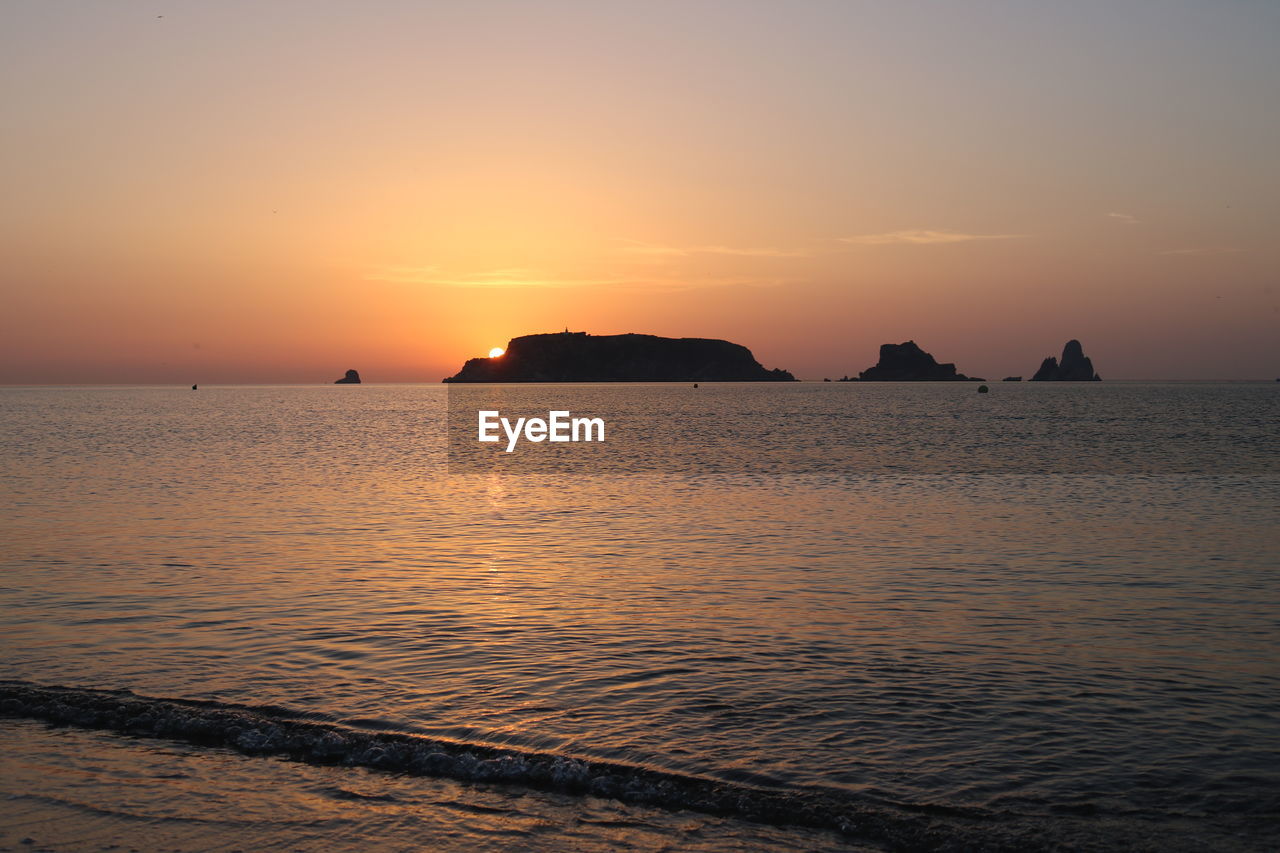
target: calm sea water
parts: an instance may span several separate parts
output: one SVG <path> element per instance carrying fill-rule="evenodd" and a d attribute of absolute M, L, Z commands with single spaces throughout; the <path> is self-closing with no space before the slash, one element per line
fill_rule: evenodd
<path fill-rule="evenodd" d="M 0 464 L 6 508 L 0 521 L 1 841 L 75 850 L 115 843 L 174 849 L 431 846 L 449 849 L 1027 849 L 1031 847 L 1273 849 L 1280 845 L 1280 448 L 1280 384 L 996 384 L 983 396 L 970 384 L 831 384 L 443 387 L 439 386 L 0 389 Z M 500 459 L 450 435 L 450 415 L 465 431 L 478 406 L 522 413 L 558 407 L 605 417 L 610 431 L 604 446 L 546 445 Z"/>

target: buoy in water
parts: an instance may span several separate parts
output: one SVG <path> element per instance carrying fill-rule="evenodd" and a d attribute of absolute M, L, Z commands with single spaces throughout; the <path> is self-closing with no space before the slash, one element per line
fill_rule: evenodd
<path fill-rule="evenodd" d="M 985 385 L 981 385 L 977 388 L 978 393 L 989 393 L 989 386 Z"/>

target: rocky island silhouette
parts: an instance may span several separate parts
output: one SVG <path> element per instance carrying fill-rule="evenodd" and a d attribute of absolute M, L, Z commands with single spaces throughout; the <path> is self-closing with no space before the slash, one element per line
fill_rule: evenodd
<path fill-rule="evenodd" d="M 468 359 L 458 373 L 441 381 L 448 383 L 558 382 L 797 381 L 789 371 L 762 367 L 747 347 L 724 340 L 697 338 L 669 338 L 645 334 L 594 335 L 567 331 L 557 333 L 533 334 L 510 339 L 505 350 L 495 348 L 491 356 Z M 953 363 L 940 363 L 911 339 L 900 344 L 880 344 L 878 362 L 854 377 L 841 377 L 840 382 L 903 382 L 953 381 L 984 382 L 983 378 L 961 374 Z M 1078 340 L 1072 339 L 1064 347 L 1061 361 L 1054 357 L 1046 358 L 1030 381 L 1101 381 Z M 355 371 L 339 382 L 360 382 Z M 1002 382 L 1022 382 L 1022 376 L 1007 376 Z"/>
<path fill-rule="evenodd" d="M 882 344 L 879 351 L 879 361 L 872 367 L 860 372 L 858 378 L 843 377 L 841 381 L 985 381 L 978 377 L 971 377 L 958 373 L 954 363 L 938 363 L 931 354 L 923 350 L 912 340 L 899 344 Z"/>
<path fill-rule="evenodd" d="M 456 375 L 443 379 L 447 383 L 671 381 L 711 382 L 720 381 L 796 381 L 789 371 L 763 368 L 747 347 L 724 340 L 696 338 L 668 338 L 644 334 L 599 335 L 566 331 L 561 333 L 527 335 L 510 339 L 502 355 L 469 359 Z"/>
<path fill-rule="evenodd" d="M 1051 356 L 1045 359 L 1030 381 L 1101 381 L 1100 376 L 1095 372 L 1090 358 L 1084 355 L 1081 343 L 1073 338 L 1064 345 L 1061 361 Z"/>

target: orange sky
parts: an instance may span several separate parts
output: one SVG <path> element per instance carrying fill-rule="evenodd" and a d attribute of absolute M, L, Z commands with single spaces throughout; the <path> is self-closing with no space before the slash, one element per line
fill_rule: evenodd
<path fill-rule="evenodd" d="M 1105 378 L 1271 378 L 1280 374 L 1280 252 L 1273 232 L 1280 219 L 1280 7 L 1262 3 L 1082 3 L 1054 10 L 1017 3 L 696 2 L 612 3 L 50 2 L 0 7 L 0 178 L 0 383 L 121 382 L 328 382 L 354 366 L 370 381 L 435 381 L 515 335 L 564 329 L 728 338 L 751 347 L 761 362 L 810 379 L 854 373 L 874 363 L 879 343 L 911 339 L 970 375 L 1027 374 L 1077 336 Z"/>

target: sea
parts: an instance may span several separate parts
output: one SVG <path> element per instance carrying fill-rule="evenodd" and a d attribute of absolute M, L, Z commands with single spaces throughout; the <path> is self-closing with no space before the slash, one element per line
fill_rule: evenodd
<path fill-rule="evenodd" d="M 1280 850 L 1280 383 L 991 383 L 804 383 L 717 384 L 4 387 L 0 400 L 0 850 L 939 850 Z M 517 414 L 563 411 L 604 420 L 604 442 L 483 444 L 475 440 L 478 410 Z"/>

